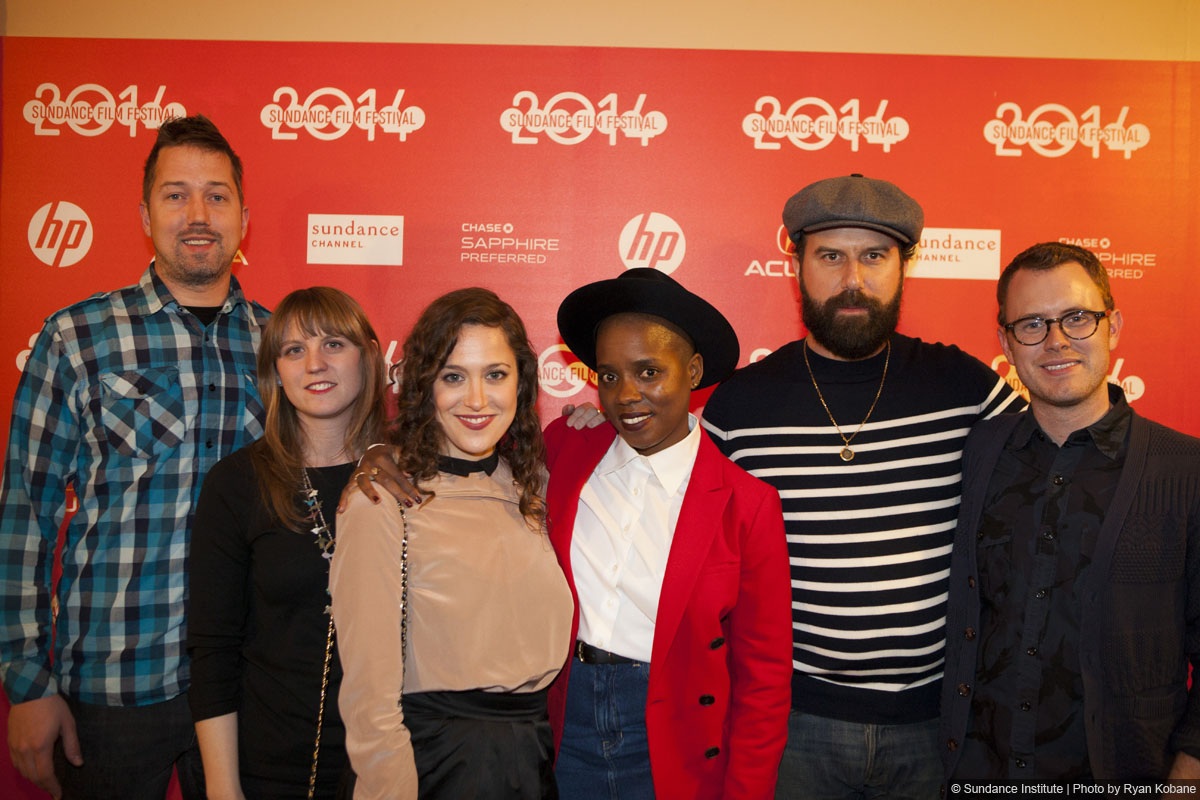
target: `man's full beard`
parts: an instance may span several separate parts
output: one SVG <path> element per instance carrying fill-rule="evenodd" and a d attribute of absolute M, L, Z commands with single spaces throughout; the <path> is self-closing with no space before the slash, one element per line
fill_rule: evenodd
<path fill-rule="evenodd" d="M 846 360 L 859 360 L 870 356 L 881 349 L 898 326 L 903 286 L 898 287 L 894 297 L 886 304 L 866 296 L 859 290 L 849 290 L 833 297 L 822 304 L 810 300 L 801 281 L 801 304 L 802 318 L 810 336 L 837 357 Z M 838 308 L 861 307 L 867 310 L 867 315 L 838 316 Z"/>

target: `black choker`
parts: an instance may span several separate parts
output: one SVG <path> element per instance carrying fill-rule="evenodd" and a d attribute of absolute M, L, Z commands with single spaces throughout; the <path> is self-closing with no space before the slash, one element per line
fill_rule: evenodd
<path fill-rule="evenodd" d="M 498 452 L 494 450 L 491 455 L 479 460 L 464 459 L 445 455 L 438 455 L 438 470 L 461 477 L 468 477 L 471 473 L 484 472 L 490 476 L 498 466 L 499 458 Z"/>

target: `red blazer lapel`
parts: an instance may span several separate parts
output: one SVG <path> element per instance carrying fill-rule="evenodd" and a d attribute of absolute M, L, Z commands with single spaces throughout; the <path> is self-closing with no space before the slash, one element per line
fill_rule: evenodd
<path fill-rule="evenodd" d="M 685 495 L 672 541 L 659 601 L 652 651 L 652 662 L 663 662 L 675 637 L 711 547 L 713 539 L 722 528 L 719 524 L 730 496 L 730 489 L 723 481 L 719 452 L 706 435 L 702 434 L 698 453 Z"/>

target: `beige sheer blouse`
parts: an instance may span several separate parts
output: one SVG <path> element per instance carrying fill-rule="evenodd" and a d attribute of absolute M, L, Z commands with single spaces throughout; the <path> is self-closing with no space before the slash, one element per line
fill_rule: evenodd
<path fill-rule="evenodd" d="M 436 494 L 416 509 L 406 510 L 409 526 L 408 649 L 401 660 L 401 542 L 404 523 L 396 503 L 386 500 L 376 505 L 356 491 L 337 523 L 338 539 L 330 580 L 340 657 L 344 672 L 339 701 L 351 763 L 358 777 L 355 800 L 416 797 L 416 775 L 410 740 L 399 701 L 402 692 L 476 690 L 529 693 L 549 686 L 568 656 L 573 607 L 570 592 L 546 534 L 531 529 L 519 511 L 515 484 L 503 459 L 490 477 L 481 472 L 464 477 L 443 473 L 427 487 Z"/>

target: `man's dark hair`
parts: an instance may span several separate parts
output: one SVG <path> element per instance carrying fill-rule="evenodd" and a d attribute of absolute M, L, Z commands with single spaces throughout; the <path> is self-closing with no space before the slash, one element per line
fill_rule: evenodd
<path fill-rule="evenodd" d="M 160 151 L 167 147 L 190 146 L 206 151 L 224 153 L 231 161 L 235 187 L 240 202 L 244 201 L 242 186 L 243 169 L 241 161 L 229 143 L 212 122 L 202 114 L 193 116 L 174 118 L 162 124 L 158 130 L 157 138 L 145 163 L 143 182 L 143 201 L 148 203 L 155 178 L 155 172 Z"/>
<path fill-rule="evenodd" d="M 1017 255 L 1004 269 L 997 283 L 998 321 L 1001 327 L 1009 322 L 1006 318 L 1006 299 L 1008 288 L 1014 275 L 1021 270 L 1046 271 L 1068 263 L 1079 263 L 1100 291 L 1106 310 L 1113 310 L 1114 302 L 1106 270 L 1092 251 L 1076 245 L 1054 242 L 1043 242 L 1032 246 Z"/>

